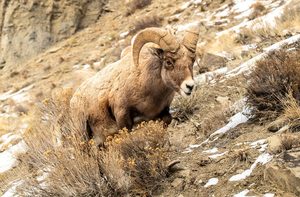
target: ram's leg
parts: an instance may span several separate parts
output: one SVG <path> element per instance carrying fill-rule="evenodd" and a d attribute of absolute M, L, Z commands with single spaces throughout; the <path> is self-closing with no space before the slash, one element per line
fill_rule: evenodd
<path fill-rule="evenodd" d="M 118 131 L 119 130 L 116 128 L 114 119 L 111 115 L 110 111 L 105 103 L 104 106 L 100 106 L 97 111 L 93 111 L 88 119 L 88 121 L 90 129 L 89 136 L 94 140 L 97 145 L 103 145 L 103 144 L 108 136 L 112 135 Z"/>
<path fill-rule="evenodd" d="M 87 131 L 89 138 L 94 140 L 95 144 L 98 146 L 103 146 L 105 139 L 104 133 L 104 129 L 101 123 L 101 121 L 96 120 L 92 120 L 90 118 L 87 122 Z"/>
<path fill-rule="evenodd" d="M 128 128 L 126 129 L 131 130 L 133 126 L 133 122 L 132 118 L 130 114 L 130 111 L 125 109 L 120 108 L 116 110 L 116 112 L 115 116 L 118 128 L 119 129 Z"/>
<path fill-rule="evenodd" d="M 169 107 L 165 107 L 167 108 L 164 108 L 162 112 L 159 114 L 158 119 L 161 119 L 165 124 L 167 126 L 171 123 L 172 119 L 172 117 L 169 111 Z"/>

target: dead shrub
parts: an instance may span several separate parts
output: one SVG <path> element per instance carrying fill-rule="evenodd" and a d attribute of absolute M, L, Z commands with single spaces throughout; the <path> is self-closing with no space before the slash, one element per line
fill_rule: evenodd
<path fill-rule="evenodd" d="M 162 123 L 158 122 L 143 123 L 132 132 L 123 131 L 107 141 L 105 147 L 100 149 L 94 145 L 93 140 L 88 140 L 88 136 L 85 132 L 78 129 L 77 125 L 72 122 L 68 109 L 59 105 L 52 101 L 47 101 L 38 111 L 32 121 L 31 126 L 27 132 L 24 139 L 28 147 L 28 153 L 22 156 L 20 159 L 22 163 L 27 165 L 25 174 L 23 178 L 24 184 L 18 187 L 18 193 L 23 196 L 116 196 L 135 195 L 139 194 L 144 195 L 148 195 L 153 193 L 167 176 L 167 158 L 165 145 L 167 140 L 166 133 Z"/>
<path fill-rule="evenodd" d="M 262 3 L 258 2 L 255 2 L 255 3 L 251 5 L 251 7 L 253 10 L 252 14 L 249 16 L 249 20 L 250 18 L 251 20 L 258 17 L 259 16 L 264 15 L 262 14 L 266 14 L 263 12 L 267 9 L 265 7 Z"/>
<path fill-rule="evenodd" d="M 252 119 L 260 121 L 273 120 L 278 117 L 283 110 L 284 106 L 281 100 L 287 97 L 290 90 L 294 98 L 299 102 L 300 96 L 299 90 L 300 86 L 300 61 L 299 63 L 300 54 L 296 52 L 297 53 L 289 53 L 282 50 L 280 51 L 273 52 L 266 57 L 262 60 L 258 62 L 255 67 L 252 71 L 250 75 L 246 77 L 248 81 L 247 91 L 246 94 L 247 100 L 247 104 L 252 110 Z"/>
<path fill-rule="evenodd" d="M 291 92 L 289 92 L 289 93 L 285 99 L 281 101 L 284 107 L 283 113 L 280 116 L 276 121 L 277 122 L 281 123 L 281 125 L 288 125 L 289 131 L 295 132 L 300 131 L 300 121 L 299 123 L 300 117 L 300 109 L 299 100 L 296 100 Z"/>
<path fill-rule="evenodd" d="M 151 15 L 149 16 L 145 16 L 141 18 L 140 18 L 134 22 L 132 30 L 130 30 L 130 33 L 131 35 L 136 33 L 141 30 L 150 27 L 161 27 L 162 25 L 162 17 L 155 15 Z"/>
<path fill-rule="evenodd" d="M 264 5 L 260 2 L 256 2 L 250 6 L 252 7 L 250 8 L 254 8 L 253 9 L 258 11 L 262 11 L 266 9 Z"/>
<path fill-rule="evenodd" d="M 174 111 L 173 115 L 175 119 L 181 122 L 188 120 L 194 113 L 196 111 L 200 108 L 201 97 L 200 96 L 203 91 L 202 89 L 195 89 L 190 96 L 186 97 L 178 96 L 180 97 L 175 97 L 175 98 L 172 104 L 172 108 Z"/>
<path fill-rule="evenodd" d="M 300 7 L 299 2 L 296 1 L 298 0 L 295 0 L 291 2 L 289 6 L 286 6 L 285 10 L 284 8 L 284 12 L 280 18 L 278 19 L 277 24 L 278 24 L 276 28 L 278 29 L 278 31 L 288 30 L 296 32 L 299 32 L 300 28 Z"/>
<path fill-rule="evenodd" d="M 128 16 L 134 13 L 137 9 L 141 9 L 151 4 L 152 2 L 152 0 L 130 0 L 127 4 L 127 10 L 126 15 Z"/>
<path fill-rule="evenodd" d="M 131 186 L 130 190 L 137 194 L 150 195 L 154 193 L 158 188 L 161 184 L 168 173 L 167 168 L 167 162 L 166 164 L 167 157 L 166 153 L 165 146 L 167 142 L 166 134 L 162 123 L 156 122 L 151 122 L 147 123 L 142 123 L 133 133 L 129 133 L 125 130 L 113 138 L 112 142 L 109 142 L 108 151 L 117 150 L 122 157 L 124 165 L 123 164 L 123 169 L 127 172 L 127 176 L 130 176 Z M 106 155 L 110 158 L 110 153 Z"/>
<path fill-rule="evenodd" d="M 283 134 L 281 137 L 281 149 L 282 151 L 286 150 L 290 150 L 290 149 L 299 147 L 300 145 L 299 135 L 296 135 L 288 133 L 287 134 Z"/>
<path fill-rule="evenodd" d="M 242 28 L 241 35 L 241 37 L 247 38 L 247 39 L 249 43 L 253 42 L 253 39 L 256 43 L 258 38 L 262 41 L 270 41 L 270 39 L 277 41 L 281 40 L 283 36 L 291 36 L 292 34 L 290 33 L 296 33 L 300 31 L 300 8 L 299 3 L 295 0 L 290 2 L 288 6 L 286 6 L 281 16 L 275 19 L 276 23 L 275 25 L 270 25 L 263 20 L 263 18 L 259 18 L 255 19 L 253 25 L 249 28 Z M 261 15 L 260 11 L 259 13 L 254 11 L 253 16 L 250 16 L 250 20 L 258 16 L 256 15 Z M 265 10 L 261 11 L 264 12 Z"/>

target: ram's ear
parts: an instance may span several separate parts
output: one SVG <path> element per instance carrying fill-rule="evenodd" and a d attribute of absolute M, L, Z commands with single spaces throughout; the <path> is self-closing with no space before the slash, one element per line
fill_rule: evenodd
<path fill-rule="evenodd" d="M 159 59 L 163 59 L 164 52 L 163 49 L 159 48 L 152 48 L 150 49 L 152 54 L 153 55 L 159 58 Z"/>

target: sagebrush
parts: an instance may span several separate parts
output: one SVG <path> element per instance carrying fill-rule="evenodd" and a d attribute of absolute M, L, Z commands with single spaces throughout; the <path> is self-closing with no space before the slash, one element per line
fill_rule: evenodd
<path fill-rule="evenodd" d="M 266 57 L 262 60 L 258 62 L 254 68 L 249 76 L 247 76 L 248 83 L 246 95 L 247 99 L 247 104 L 252 110 L 253 120 L 263 121 L 268 120 L 273 120 L 277 118 L 284 109 L 284 104 L 280 101 L 286 98 L 290 91 L 293 98 L 295 98 L 299 103 L 300 99 L 300 60 L 299 62 L 300 55 L 299 51 L 293 51 L 287 52 L 283 50 L 275 51 L 271 53 Z"/>
<path fill-rule="evenodd" d="M 102 148 L 96 147 L 94 141 L 89 139 L 86 133 L 75 127 L 70 117 L 68 109 L 50 100 L 40 107 L 32 121 L 31 126 L 27 132 L 24 139 L 28 147 L 28 153 L 19 158 L 27 167 L 24 173 L 24 184 L 18 187 L 18 192 L 23 196 L 104 196 L 149 195 L 153 194 L 164 180 L 168 174 L 167 161 L 167 149 L 166 145 L 167 139 L 166 131 L 162 123 L 158 122 L 153 122 L 143 123 L 132 132 L 124 130 L 109 139 Z"/>

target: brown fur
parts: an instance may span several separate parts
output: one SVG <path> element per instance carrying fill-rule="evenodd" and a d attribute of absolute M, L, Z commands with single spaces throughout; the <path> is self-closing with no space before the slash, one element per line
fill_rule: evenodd
<path fill-rule="evenodd" d="M 180 49 L 176 54 L 165 52 L 158 48 L 152 48 L 153 44 L 146 44 L 140 54 L 140 63 L 139 67 L 134 66 L 132 61 L 131 48 L 126 48 L 125 54 L 123 52 L 120 60 L 109 65 L 100 71 L 94 76 L 83 83 L 77 90 L 73 96 L 70 103 L 73 116 L 76 120 L 81 116 L 87 122 L 81 123 L 84 131 L 88 125 L 97 143 L 102 144 L 106 137 L 125 127 L 129 129 L 133 128 L 134 120 L 138 117 L 142 117 L 142 120 L 146 120 L 161 119 L 169 125 L 172 119 L 169 111 L 169 107 L 173 99 L 175 92 L 179 92 L 182 81 L 188 77 L 192 77 L 192 66 L 194 62 L 193 54 L 182 45 Z M 174 62 L 171 66 L 174 69 L 170 69 L 170 65 L 165 62 L 170 61 Z"/>

